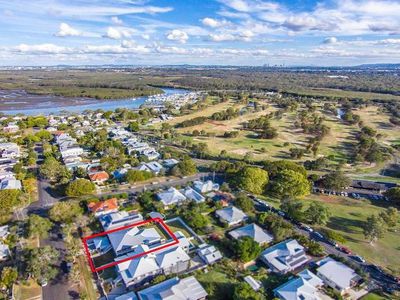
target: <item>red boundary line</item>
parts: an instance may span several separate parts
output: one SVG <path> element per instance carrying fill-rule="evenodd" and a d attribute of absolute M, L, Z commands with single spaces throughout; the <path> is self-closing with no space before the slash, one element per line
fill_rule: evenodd
<path fill-rule="evenodd" d="M 94 272 L 98 272 L 105 269 L 133 259 L 138 258 L 147 254 L 175 245 L 179 243 L 179 241 L 175 235 L 170 229 L 164 222 L 161 218 L 151 218 L 146 220 L 138 222 L 117 228 L 107 231 L 95 234 L 85 237 L 81 239 L 84 247 L 85 253 L 87 257 L 91 271 Z M 126 229 L 135 227 L 146 224 L 151 222 L 155 222 L 160 224 L 167 232 L 173 240 L 172 242 L 152 249 L 120 260 L 113 262 L 107 264 L 96 268 L 94 265 L 93 260 L 88 247 L 87 242 L 88 240 Z"/>

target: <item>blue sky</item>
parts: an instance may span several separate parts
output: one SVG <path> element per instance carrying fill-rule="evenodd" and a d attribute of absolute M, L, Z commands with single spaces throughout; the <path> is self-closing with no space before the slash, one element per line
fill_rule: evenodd
<path fill-rule="evenodd" d="M 0 65 L 115 64 L 149 65 L 176 64 L 261 65 L 265 64 L 306 65 L 352 65 L 377 62 L 400 63 L 400 0 L 337 0 L 319 1 L 311 0 L 275 1 L 253 0 L 26 0 L 11 1 L 0 0 Z"/>

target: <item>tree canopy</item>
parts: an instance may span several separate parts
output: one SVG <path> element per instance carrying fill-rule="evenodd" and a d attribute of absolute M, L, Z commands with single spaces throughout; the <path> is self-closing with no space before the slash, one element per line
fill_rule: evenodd
<path fill-rule="evenodd" d="M 271 191 L 275 194 L 280 197 L 287 197 L 292 198 L 301 197 L 309 194 L 311 189 L 311 184 L 303 174 L 292 170 L 283 170 L 278 173 L 275 178 L 271 183 Z"/>
<path fill-rule="evenodd" d="M 233 241 L 233 252 L 234 250 L 236 256 L 243 262 L 247 262 L 252 260 L 256 258 L 260 253 L 261 252 L 261 248 L 257 242 L 255 241 L 250 237 L 243 237 L 241 238 Z"/>
<path fill-rule="evenodd" d="M 35 214 L 31 214 L 29 217 L 28 222 L 28 230 L 29 236 L 35 236 L 41 238 L 45 238 L 47 237 L 49 232 L 53 226 L 53 223 L 48 219 Z"/>
<path fill-rule="evenodd" d="M 245 190 L 251 193 L 257 194 L 261 194 L 263 193 L 268 182 L 268 174 L 265 170 L 255 167 L 247 167 L 238 172 L 236 180 L 238 188 Z"/>
<path fill-rule="evenodd" d="M 54 221 L 55 222 L 59 222 L 70 223 L 77 217 L 83 214 L 83 210 L 77 202 L 67 201 L 69 202 L 58 202 L 50 209 L 49 214 L 50 219 Z"/>
<path fill-rule="evenodd" d="M 95 190 L 95 184 L 90 181 L 86 179 L 76 179 L 68 184 L 65 190 L 66 195 L 71 197 L 75 197 L 92 194 Z"/>
<path fill-rule="evenodd" d="M 328 221 L 331 215 L 331 214 L 328 208 L 321 203 L 317 202 L 312 202 L 308 208 L 305 212 L 305 216 L 308 223 L 312 224 L 321 225 L 325 225 Z"/>
<path fill-rule="evenodd" d="M 35 278 L 39 283 L 48 281 L 56 277 L 59 268 L 54 265 L 58 262 L 59 256 L 59 252 L 54 248 L 50 246 L 45 246 L 40 248 L 34 248 L 29 251 L 27 255 L 27 272 L 31 274 L 33 278 Z"/>

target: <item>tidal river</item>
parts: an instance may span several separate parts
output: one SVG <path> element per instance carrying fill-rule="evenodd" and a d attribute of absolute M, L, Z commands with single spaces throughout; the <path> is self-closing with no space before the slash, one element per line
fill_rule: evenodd
<path fill-rule="evenodd" d="M 145 101 L 148 97 L 147 96 L 130 99 L 100 100 L 88 98 L 70 98 L 47 95 L 33 95 L 25 93 L 22 91 L 8 91 L 2 90 L 0 93 L 0 112 L 12 115 L 18 114 L 33 115 L 48 115 L 53 113 L 56 114 L 62 112 L 82 112 L 86 110 L 96 110 L 101 109 L 105 111 L 114 110 L 118 108 L 125 108 L 132 109 L 139 108 Z M 182 94 L 188 92 L 186 89 L 163 88 L 164 95 Z"/>

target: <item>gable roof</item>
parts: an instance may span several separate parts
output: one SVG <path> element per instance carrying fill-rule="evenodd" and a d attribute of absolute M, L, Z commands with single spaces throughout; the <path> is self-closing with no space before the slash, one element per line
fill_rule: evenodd
<path fill-rule="evenodd" d="M 108 173 L 104 171 L 99 171 L 101 172 L 92 173 L 88 175 L 91 181 L 104 181 L 109 179 L 109 177 Z"/>
<path fill-rule="evenodd" d="M 112 198 L 104 201 L 94 202 L 90 202 L 88 205 L 89 210 L 94 213 L 102 211 L 112 211 L 118 209 L 118 201 L 116 198 Z"/>
<path fill-rule="evenodd" d="M 135 227 L 121 230 L 108 234 L 109 239 L 112 246 L 115 252 L 118 252 L 125 249 L 132 249 L 142 244 L 147 245 L 157 242 L 161 240 L 161 236 L 160 235 L 155 228 L 149 228 L 139 229 L 138 227 Z"/>
<path fill-rule="evenodd" d="M 359 278 L 358 274 L 354 270 L 340 262 L 329 257 L 319 262 L 320 267 L 317 270 L 318 274 L 332 282 L 341 289 L 346 289 L 352 286 L 352 280 Z"/>
<path fill-rule="evenodd" d="M 173 187 L 171 187 L 166 191 L 158 193 L 157 196 L 162 203 L 166 206 L 173 204 L 175 204 L 186 200 L 186 198 L 183 194 Z"/>
<path fill-rule="evenodd" d="M 197 300 L 205 298 L 208 295 L 204 289 L 194 276 L 190 276 L 182 279 L 177 278 L 173 278 L 165 281 L 143 290 L 138 292 L 138 295 L 141 300 Z"/>
<path fill-rule="evenodd" d="M 273 240 L 273 236 L 269 234 L 264 230 L 256 224 L 252 223 L 236 229 L 229 232 L 229 235 L 236 239 L 239 239 L 243 237 L 250 237 L 255 241 L 260 244 L 264 243 L 268 243 L 272 241 Z"/>
<path fill-rule="evenodd" d="M 191 200 L 195 201 L 196 202 L 203 202 L 205 201 L 205 197 L 203 196 L 198 192 L 192 188 L 190 187 L 186 187 L 186 188 L 181 190 L 180 192 L 186 197 Z"/>
<path fill-rule="evenodd" d="M 217 216 L 218 216 L 224 220 L 229 223 L 233 223 L 240 222 L 246 219 L 248 217 L 247 216 L 243 211 L 239 209 L 234 206 L 230 206 L 216 211 Z"/>

